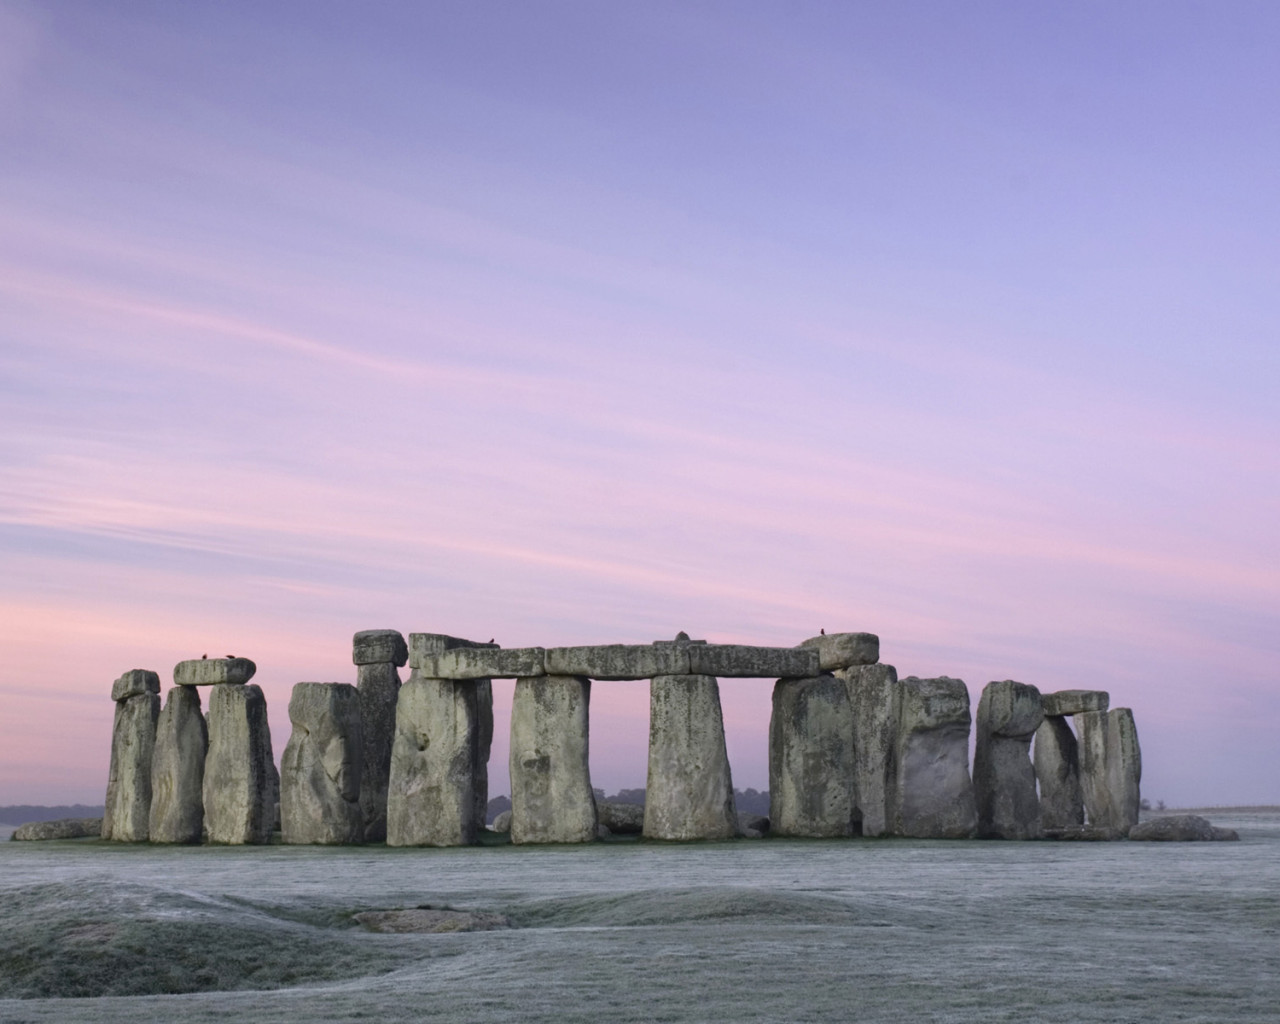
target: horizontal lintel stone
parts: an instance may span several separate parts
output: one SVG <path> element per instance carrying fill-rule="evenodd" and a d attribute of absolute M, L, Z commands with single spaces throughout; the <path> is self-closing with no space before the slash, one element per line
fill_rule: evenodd
<path fill-rule="evenodd" d="M 448 651 L 460 649 L 498 649 L 500 645 L 492 643 L 483 643 L 444 634 L 424 633 L 411 633 L 408 638 L 409 664 L 411 668 L 423 669 L 428 661 L 432 663 L 435 657 Z M 441 678 L 428 673 L 428 677 Z"/>
<path fill-rule="evenodd" d="M 1105 711 L 1109 709 L 1109 695 L 1106 691 L 1088 690 L 1064 690 L 1040 695 L 1045 716 L 1068 716 L 1083 713 Z"/>
<path fill-rule="evenodd" d="M 874 664 L 879 661 L 879 637 L 874 634 L 859 632 L 846 632 L 820 635 L 803 641 L 799 646 L 805 648 L 814 648 L 818 651 L 820 669 L 825 672 L 861 665 Z"/>
<path fill-rule="evenodd" d="M 447 650 L 435 655 L 427 655 L 417 658 L 413 666 L 423 677 L 442 679 L 471 679 L 531 677 L 545 675 L 545 650 L 539 647 L 502 649 L 497 647 L 484 646 L 480 647 L 460 647 Z"/>
<path fill-rule="evenodd" d="M 149 670 L 136 669 L 125 672 L 113 683 L 112 692 L 112 701 L 119 702 L 131 697 L 143 695 L 148 693 L 158 694 L 160 690 L 160 683 L 158 673 Z"/>
<path fill-rule="evenodd" d="M 689 675 L 689 645 L 681 644 L 618 645 L 606 645 L 551 648 L 546 650 L 545 669 L 548 675 L 582 676 L 598 680 L 630 680 L 649 679 L 659 675 Z"/>
<path fill-rule="evenodd" d="M 688 646 L 690 665 L 689 674 L 722 677 L 765 678 L 811 678 L 820 674 L 818 650 L 809 647 L 781 648 L 710 644 Z"/>
<path fill-rule="evenodd" d="M 358 666 L 368 664 L 391 663 L 397 666 L 403 666 L 408 658 L 408 649 L 402 634 L 395 630 L 380 629 L 355 632 L 353 639 L 353 663 Z"/>
<path fill-rule="evenodd" d="M 191 660 L 180 662 L 174 667 L 174 681 L 176 685 L 197 686 L 228 684 L 246 684 L 256 673 L 256 665 L 251 659 L 237 657 L 225 658 Z"/>

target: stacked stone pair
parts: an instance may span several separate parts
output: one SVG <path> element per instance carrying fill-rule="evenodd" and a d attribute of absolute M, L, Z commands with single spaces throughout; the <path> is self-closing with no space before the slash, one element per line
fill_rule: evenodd
<path fill-rule="evenodd" d="M 159 677 L 154 671 L 135 669 L 126 672 L 113 683 L 112 698 L 116 705 L 113 726 L 109 773 L 101 834 L 104 839 L 126 842 L 146 842 L 150 835 L 150 818 L 152 803 L 152 772 L 156 735 L 156 723 L 160 714 Z"/>

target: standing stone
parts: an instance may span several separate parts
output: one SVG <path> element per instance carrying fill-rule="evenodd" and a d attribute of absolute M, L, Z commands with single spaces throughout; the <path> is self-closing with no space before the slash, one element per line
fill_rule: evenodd
<path fill-rule="evenodd" d="M 717 679 L 706 675 L 655 676 L 651 681 L 650 730 L 644 832 L 646 838 L 673 840 L 728 839 L 737 834 L 732 781 L 725 743 Z"/>
<path fill-rule="evenodd" d="M 804 679 L 781 679 L 774 686 L 769 736 L 770 832 L 777 835 L 815 837 L 849 836 L 855 831 L 853 714 L 846 683 L 829 674 Z"/>
<path fill-rule="evenodd" d="M 1016 839 L 1038 838 L 1041 832 L 1041 815 L 1034 770 L 1029 753 L 1030 742 L 1043 719 L 1041 695 L 1035 687 L 1008 680 L 988 683 L 979 702 L 974 767 L 974 783 L 978 812 L 978 837 L 983 838 Z"/>
<path fill-rule="evenodd" d="M 1084 810 L 1079 773 L 1078 743 L 1066 717 L 1047 714 L 1035 733 L 1034 748 L 1034 768 L 1039 787 L 1042 827 L 1046 830 L 1084 825 Z"/>
<path fill-rule="evenodd" d="M 380 842 L 386 839 L 386 806 L 392 747 L 394 740 L 396 704 L 401 684 L 398 668 L 404 666 L 408 657 L 408 648 L 402 635 L 396 630 L 369 630 L 356 633 L 353 638 L 353 661 L 357 667 L 357 687 L 360 699 L 362 748 L 363 752 L 360 779 L 360 801 L 365 842 Z"/>
<path fill-rule="evenodd" d="M 1079 743 L 1080 778 L 1083 800 L 1090 824 L 1113 829 L 1124 835 L 1137 823 L 1140 802 L 1141 754 L 1132 711 L 1126 707 L 1106 711 L 1082 713 L 1075 716 Z"/>
<path fill-rule="evenodd" d="M 474 844 L 485 819 L 477 793 L 477 766 L 481 758 L 485 729 L 483 700 L 486 680 L 455 680 L 421 676 L 416 668 L 399 692 L 388 790 L 387 843 L 392 846 L 453 846 Z"/>
<path fill-rule="evenodd" d="M 293 731 L 282 756 L 280 801 L 283 842 L 294 844 L 353 844 L 363 842 L 363 817 L 360 797 L 363 766 L 361 696 L 356 688 L 346 683 L 304 683 L 294 685 L 288 710 Z"/>
<path fill-rule="evenodd" d="M 479 826 L 482 830 L 487 819 L 488 797 L 488 764 L 491 752 L 494 725 L 493 712 L 492 684 L 489 678 L 475 680 L 475 694 L 478 719 L 478 734 L 473 771 L 474 816 Z"/>
<path fill-rule="evenodd" d="M 918 838 L 956 839 L 973 837 L 977 827 L 977 811 L 968 758 L 971 717 L 968 691 L 962 680 L 946 677 L 923 679 L 909 676 L 900 683 L 900 729 L 897 742 L 896 809 L 893 819 L 893 833 Z"/>
<path fill-rule="evenodd" d="M 112 694 L 116 704 L 113 727 L 109 775 L 101 835 L 103 839 L 127 842 L 144 842 L 148 840 L 152 794 L 151 780 L 156 724 L 160 711 L 159 678 L 156 672 L 136 669 L 125 673 L 113 683 Z"/>
<path fill-rule="evenodd" d="M 577 843 L 594 841 L 597 831 L 597 811 L 588 765 L 590 680 L 580 676 L 548 675 L 519 678 L 515 684 L 511 717 L 510 766 L 512 814 L 510 829 L 511 843 Z"/>
<path fill-rule="evenodd" d="M 274 764 L 265 697 L 257 684 L 217 684 L 212 686 L 208 714 L 208 751 L 205 764 L 203 787 L 205 829 L 209 842 L 229 844 L 265 844 L 270 841 L 279 788 L 279 777 Z"/>
<path fill-rule="evenodd" d="M 195 844 L 201 842 L 204 819 L 203 798 L 203 782 L 208 743 L 207 725 L 201 710 L 199 691 L 193 686 L 175 686 L 168 691 L 165 706 L 158 719 L 152 767 L 152 800 L 150 816 L 150 840 L 155 843 Z"/>
<path fill-rule="evenodd" d="M 901 711 L 902 689 L 894 667 L 887 664 L 871 664 L 839 670 L 834 674 L 845 682 L 851 703 L 853 726 L 855 817 L 860 819 L 861 835 L 874 837 L 892 834 L 896 813 L 897 797 L 898 747 Z"/>

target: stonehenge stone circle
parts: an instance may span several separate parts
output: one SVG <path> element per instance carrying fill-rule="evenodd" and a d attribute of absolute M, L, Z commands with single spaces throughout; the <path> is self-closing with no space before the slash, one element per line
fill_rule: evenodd
<path fill-rule="evenodd" d="M 1074 716 L 1078 734 L 1081 790 L 1089 824 L 1115 829 L 1125 836 L 1138 822 L 1140 803 L 1141 758 L 1135 722 L 1131 709 L 1119 708 L 1106 711 L 1086 712 Z"/>
<path fill-rule="evenodd" d="M 1039 786 L 1042 826 L 1043 830 L 1060 829 L 1084 824 L 1084 810 L 1079 773 L 1079 758 L 1076 738 L 1065 716 L 1047 714 L 1035 733 L 1033 753 L 1034 770 Z"/>
<path fill-rule="evenodd" d="M 1025 839 L 1040 837 L 1041 815 L 1035 775 L 1029 752 L 1030 743 L 1043 718 L 1041 695 L 1035 687 L 1010 680 L 990 682 L 983 690 L 978 707 L 973 780 L 978 813 L 978 834 L 980 838 Z"/>
<path fill-rule="evenodd" d="M 205 829 L 209 842 L 227 844 L 264 844 L 270 842 L 279 792 L 279 781 L 273 758 L 265 697 L 257 684 L 227 684 L 212 685 L 208 712 L 208 750 L 204 769 L 203 796 Z"/>
<path fill-rule="evenodd" d="M 854 790 L 862 835 L 873 837 L 888 835 L 893 831 L 897 805 L 898 746 L 901 716 L 902 689 L 894 667 L 886 664 L 872 664 L 837 670 L 835 675 L 844 681 L 849 693 L 853 720 Z"/>
<path fill-rule="evenodd" d="M 512 801 L 510 833 L 512 843 L 577 843 L 594 841 L 597 834 L 598 816 L 588 765 L 590 680 L 582 676 L 546 675 L 518 679 L 513 693 L 509 763 Z"/>
<path fill-rule="evenodd" d="M 191 686 L 238 685 L 247 684 L 256 672 L 256 664 L 248 658 L 230 657 L 218 659 L 209 659 L 205 658 L 180 662 L 174 667 L 174 684 Z"/>
<path fill-rule="evenodd" d="M 293 844 L 356 844 L 364 841 L 364 820 L 360 801 L 363 763 L 361 695 L 351 684 L 302 682 L 294 685 L 288 710 L 293 731 L 282 755 L 280 778 L 281 825 L 283 842 Z"/>
<path fill-rule="evenodd" d="M 364 840 L 371 842 L 385 841 L 387 792 L 394 735 L 396 706 L 401 683 L 398 671 L 408 660 L 408 648 L 402 635 L 396 630 L 366 630 L 353 636 L 353 661 L 357 667 L 357 688 L 360 699 L 362 751 L 360 795 Z"/>
<path fill-rule="evenodd" d="M 855 832 L 854 753 L 854 728 L 852 708 L 846 684 L 829 673 L 809 678 L 778 680 L 774 687 L 769 734 L 769 759 L 770 831 L 776 835 L 811 837 L 848 836 Z"/>
<path fill-rule="evenodd" d="M 968 742 L 971 719 L 968 691 L 962 680 L 945 677 L 925 679 L 908 677 L 900 681 L 900 724 L 897 742 L 896 809 L 892 821 L 894 834 L 922 838 L 959 839 L 973 837 L 978 826 L 974 787 L 969 773 Z"/>
<path fill-rule="evenodd" d="M 207 725 L 201 707 L 199 691 L 192 686 L 174 686 L 169 690 L 157 723 L 152 768 L 152 798 L 150 816 L 150 841 L 154 843 L 196 844 L 201 841 L 204 821 L 203 782 L 208 743 Z"/>
<path fill-rule="evenodd" d="M 671 675 L 653 677 L 650 686 L 650 730 L 645 812 L 643 835 L 647 838 L 670 840 L 733 839 L 737 831 L 732 781 L 725 743 L 717 679 L 707 675 Z"/>
<path fill-rule="evenodd" d="M 125 842 L 148 842 L 152 793 L 151 780 L 156 724 L 160 712 L 159 677 L 154 671 L 136 669 L 125 673 L 113 683 L 112 691 L 115 707 L 109 773 L 101 835 L 103 839 Z"/>

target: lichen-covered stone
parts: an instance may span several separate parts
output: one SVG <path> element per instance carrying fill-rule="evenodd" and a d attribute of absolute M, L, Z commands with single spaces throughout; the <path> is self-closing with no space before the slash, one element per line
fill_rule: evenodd
<path fill-rule="evenodd" d="M 732 781 L 725 743 L 717 679 L 708 675 L 656 676 L 650 684 L 650 733 L 644 828 L 646 838 L 672 840 L 728 839 L 737 833 Z"/>
<path fill-rule="evenodd" d="M 580 676 L 545 675 L 518 679 L 514 689 L 511 718 L 510 767 L 512 814 L 510 833 L 513 844 L 590 842 L 596 838 L 598 820 L 588 761 L 590 680 Z"/>
<path fill-rule="evenodd" d="M 102 838 L 122 842 L 146 842 L 149 837 L 149 823 L 152 797 L 151 778 L 156 726 L 160 711 L 160 700 L 157 693 L 146 692 L 116 702 L 108 783 L 103 817 Z"/>
<path fill-rule="evenodd" d="M 282 841 L 292 844 L 358 844 L 364 839 L 360 793 L 363 758 L 360 693 L 350 684 L 305 682 L 294 685 L 289 705 L 292 732 L 282 756 L 280 779 Z"/>
<path fill-rule="evenodd" d="M 1046 716 L 1068 716 L 1088 712 L 1108 710 L 1109 704 L 1109 695 L 1106 691 L 1073 689 L 1042 694 L 1042 708 Z"/>
<path fill-rule="evenodd" d="M 160 683 L 158 673 L 149 670 L 135 669 L 124 673 L 113 683 L 112 694 L 112 700 L 118 702 L 136 696 L 141 696 L 149 694 L 158 694 L 160 690 Z"/>
<path fill-rule="evenodd" d="M 1092 824 L 1115 829 L 1126 835 L 1138 822 L 1140 802 L 1141 756 L 1132 710 L 1125 708 L 1085 713 L 1074 716 L 1078 734 L 1081 789 L 1088 821 Z"/>
<path fill-rule="evenodd" d="M 273 758 L 265 697 L 257 684 L 220 684 L 211 689 L 207 722 L 208 744 L 203 783 L 204 821 L 208 842 L 227 844 L 265 844 L 270 841 L 279 791 L 279 781 Z"/>
<path fill-rule="evenodd" d="M 1035 687 L 1010 680 L 990 682 L 983 690 L 978 709 L 973 779 L 978 813 L 978 834 L 979 838 L 1018 839 L 1038 838 L 1041 832 L 1041 815 L 1034 769 L 1030 757 L 1030 743 L 1043 718 L 1041 694 Z"/>
<path fill-rule="evenodd" d="M 157 723 L 152 769 L 152 798 L 150 814 L 150 840 L 154 843 L 196 844 L 201 841 L 204 821 L 203 782 L 208 743 L 207 725 L 201 707 L 199 692 L 196 688 L 175 686 L 169 690 Z"/>
<path fill-rule="evenodd" d="M 689 675 L 694 676 L 761 678 L 807 678 L 819 675 L 819 655 L 816 649 L 802 647 L 794 648 L 773 648 L 742 645 L 691 644 L 687 648 L 689 659 Z"/>
<path fill-rule="evenodd" d="M 973 837 L 977 824 L 975 794 L 970 774 L 968 755 L 971 718 L 968 691 L 962 680 L 946 677 L 928 678 L 907 677 L 899 683 L 900 702 L 899 733 L 896 743 L 897 766 L 892 831 L 899 835 L 921 838 L 955 839 Z"/>
<path fill-rule="evenodd" d="M 894 666 L 886 664 L 874 664 L 839 670 L 834 675 L 843 680 L 848 690 L 852 710 L 854 758 L 854 792 L 861 835 L 874 837 L 891 834 L 897 813 L 898 747 L 901 711 L 901 687 Z"/>
<path fill-rule="evenodd" d="M 1034 768 L 1039 788 L 1042 828 L 1046 830 L 1084 825 L 1084 810 L 1079 775 L 1079 759 L 1077 741 L 1065 717 L 1047 715 L 1035 733 L 1033 757 Z"/>
<path fill-rule="evenodd" d="M 874 634 L 858 632 L 824 634 L 804 640 L 799 646 L 816 648 L 819 653 L 819 667 L 822 672 L 831 672 L 835 670 L 876 663 L 879 659 L 879 637 Z"/>
<path fill-rule="evenodd" d="M 204 686 L 223 685 L 246 685 L 256 672 L 256 664 L 248 658 L 231 657 L 225 658 L 187 660 L 176 664 L 174 671 L 174 681 L 176 685 Z"/>
<path fill-rule="evenodd" d="M 597 801 L 598 821 L 609 829 L 612 834 L 626 835 L 631 834 L 637 835 L 643 833 L 644 815 L 644 807 L 640 805 L 611 801 Z"/>
<path fill-rule="evenodd" d="M 773 833 L 782 836 L 828 837 L 853 835 L 855 828 L 853 713 L 846 684 L 828 673 L 805 679 L 781 679 L 774 686 L 769 736 L 770 825 Z"/>
<path fill-rule="evenodd" d="M 385 663 L 400 667 L 404 666 L 408 658 L 408 647 L 403 636 L 399 631 L 388 629 L 359 631 L 353 635 L 353 663 L 357 666 Z"/>
<path fill-rule="evenodd" d="M 1128 838 L 1133 841 L 1239 841 L 1239 835 L 1235 830 L 1215 827 L 1206 819 L 1198 815 L 1188 814 L 1157 817 L 1135 825 L 1128 831 Z"/>
<path fill-rule="evenodd" d="M 396 708 L 401 682 L 395 662 L 386 661 L 358 665 L 357 686 L 360 701 L 362 754 L 360 800 L 364 837 L 367 842 L 380 842 L 386 839 L 387 796 L 392 750 L 394 741 Z"/>
<path fill-rule="evenodd" d="M 11 841 L 43 841 L 73 839 L 100 836 L 102 829 L 102 818 L 68 818 L 49 821 L 31 822 L 20 825 L 10 836 Z"/>

